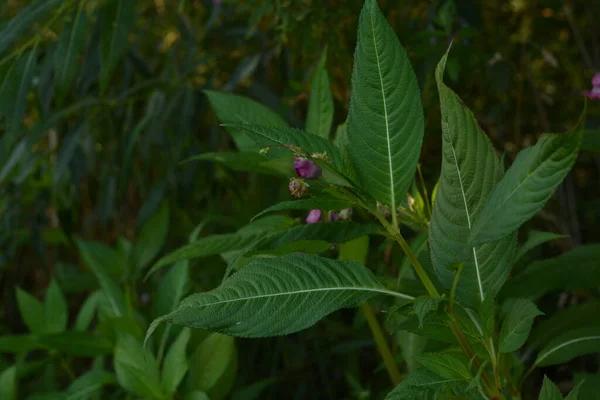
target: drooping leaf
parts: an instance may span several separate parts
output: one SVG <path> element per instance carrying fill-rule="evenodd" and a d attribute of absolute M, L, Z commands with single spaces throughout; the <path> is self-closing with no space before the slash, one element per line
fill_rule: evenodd
<path fill-rule="evenodd" d="M 470 381 L 473 377 L 469 369 L 469 360 L 465 357 L 461 355 L 454 355 L 447 353 L 426 353 L 416 358 L 421 365 L 431 371 L 443 378 Z"/>
<path fill-rule="evenodd" d="M 600 352 L 600 327 L 584 327 L 560 335 L 551 341 L 540 351 L 534 364 L 538 367 L 560 364 L 568 362 L 574 358 L 582 355 Z"/>
<path fill-rule="evenodd" d="M 526 341 L 534 321 L 535 317 L 543 314 L 534 303 L 527 299 L 511 299 L 505 304 L 506 316 L 503 322 L 499 339 L 499 351 L 505 353 L 512 352 L 520 348 Z"/>
<path fill-rule="evenodd" d="M 394 210 L 405 195 L 412 181 L 419 156 L 424 132 L 423 113 L 417 81 L 405 51 L 400 44 L 394 32 L 379 9 L 376 0 L 366 0 L 360 16 L 352 80 L 352 91 L 347 126 L 350 144 L 349 153 L 361 187 L 376 199 Z"/>
<path fill-rule="evenodd" d="M 150 218 L 142 228 L 133 248 L 133 256 L 139 270 L 143 270 L 154 257 L 158 254 L 165 242 L 169 226 L 169 206 L 165 203 L 160 208 L 156 214 Z"/>
<path fill-rule="evenodd" d="M 252 219 L 253 220 L 267 213 L 282 210 L 306 210 L 319 209 L 325 212 L 333 210 L 341 210 L 352 206 L 352 204 L 347 201 L 339 199 L 324 199 L 316 197 L 311 197 L 311 198 L 286 201 L 281 202 L 267 208 L 255 215 Z"/>
<path fill-rule="evenodd" d="M 538 400 L 563 400 L 562 394 L 559 388 L 546 376 L 544 376 L 543 384 L 539 395 Z"/>
<path fill-rule="evenodd" d="M 532 231 L 529 235 L 528 239 L 523 245 L 518 248 L 514 263 L 516 264 L 526 253 L 546 242 L 567 237 L 567 235 L 563 235 L 550 232 Z"/>
<path fill-rule="evenodd" d="M 232 363 L 236 363 L 236 351 L 235 342 L 233 337 L 217 333 L 210 333 L 202 342 L 194 352 L 190 362 L 190 370 L 189 379 L 194 389 L 210 393 L 211 389 L 217 385 L 220 379 L 226 374 Z"/>
<path fill-rule="evenodd" d="M 319 65 L 312 81 L 306 124 L 306 131 L 320 136 L 328 140 L 330 134 L 334 111 L 333 102 L 329 78 L 326 69 Z"/>
<path fill-rule="evenodd" d="M 41 334 L 45 333 L 46 327 L 44 307 L 40 301 L 27 292 L 17 287 L 16 292 L 16 296 L 19 310 L 23 321 L 31 333 L 37 334 Z"/>
<path fill-rule="evenodd" d="M 545 204 L 556 188 L 563 180 L 571 168 L 577 157 L 582 137 L 582 130 L 576 130 L 566 134 L 560 135 L 545 134 L 539 140 L 535 146 L 522 150 L 502 179 L 491 191 L 483 208 L 474 222 L 469 237 L 469 243 L 483 243 L 499 239 L 515 231 L 525 222 L 534 216 Z"/>
<path fill-rule="evenodd" d="M 128 391 L 139 396 L 148 397 L 155 399 L 161 399 L 165 397 L 160 381 L 158 367 L 153 355 L 146 349 L 141 346 L 131 335 L 125 334 L 120 334 L 116 346 L 114 356 L 114 366 L 118 381 L 121 386 Z"/>
<path fill-rule="evenodd" d="M 600 244 L 584 244 L 557 257 L 536 261 L 530 264 L 519 274 L 508 281 L 502 291 L 502 295 L 506 297 L 523 297 L 535 299 L 547 293 L 562 290 L 595 289 L 600 285 L 600 264 L 598 260 L 600 256 Z"/>
<path fill-rule="evenodd" d="M 136 2 L 128 0 L 109 0 L 104 7 L 104 20 L 102 34 L 101 57 L 100 80 L 100 92 L 105 93 L 116 67 L 127 50 L 129 46 L 129 35 L 132 31 L 136 21 L 135 8 Z"/>
<path fill-rule="evenodd" d="M 187 345 L 191 335 L 190 329 L 184 328 L 171 346 L 166 355 L 162 369 L 162 385 L 167 393 L 171 395 L 176 392 L 177 388 L 184 377 L 188 370 L 188 362 L 186 354 Z"/>
<path fill-rule="evenodd" d="M 88 22 L 84 6 L 84 1 L 80 1 L 78 10 L 77 10 L 64 25 L 63 31 L 58 42 L 58 47 L 54 55 L 54 69 L 55 73 L 54 80 L 54 87 L 57 104 L 62 106 L 73 84 L 78 68 L 79 58 L 86 42 L 86 26 Z"/>
<path fill-rule="evenodd" d="M 441 175 L 434 206 L 430 227 L 430 239 L 431 257 L 435 271 L 440 281 L 446 288 L 450 288 L 454 277 L 453 272 L 447 267 L 459 262 L 463 262 L 463 270 L 457 288 L 457 299 L 474 308 L 489 296 L 494 296 L 502 286 L 508 275 L 513 260 L 516 238 L 514 234 L 500 240 L 470 248 L 466 247 L 466 239 L 469 235 L 476 216 L 481 210 L 494 185 L 500 180 L 502 172 L 499 161 L 490 141 L 480 129 L 472 113 L 452 90 L 443 83 L 443 76 L 447 54 L 442 57 L 437 67 L 436 76 L 442 112 L 443 153 Z"/>
<path fill-rule="evenodd" d="M 275 146 L 279 148 L 283 148 L 291 146 L 295 146 L 301 149 L 309 156 L 315 153 L 325 153 L 329 163 L 337 172 L 347 173 L 340 151 L 328 140 L 315 134 L 288 127 L 272 127 L 260 125 L 240 124 L 223 124 L 223 126 L 241 130 L 249 137 L 256 142 L 259 147 Z"/>
<path fill-rule="evenodd" d="M 208 98 L 219 120 L 223 124 L 257 124 L 274 127 L 286 127 L 287 123 L 277 114 L 265 106 L 254 101 L 248 98 L 236 95 L 206 90 L 204 92 Z M 229 126 L 225 128 L 232 136 L 238 149 L 243 152 L 255 152 L 259 150 L 259 146 L 251 139 L 247 137 L 246 133 L 242 130 Z"/>
<path fill-rule="evenodd" d="M 378 293 L 413 299 L 408 296 L 387 290 L 373 276 L 365 267 L 356 262 L 333 260 L 311 255 L 290 254 L 282 257 L 259 259 L 251 263 L 225 281 L 217 288 L 209 292 L 195 294 L 185 299 L 175 311 L 154 321 L 148 331 L 148 338 L 159 323 L 166 322 L 200 328 L 242 337 L 261 337 L 287 334 L 301 330 L 311 326 L 325 316 L 339 308 L 356 306 Z"/>
<path fill-rule="evenodd" d="M 68 320 L 68 308 L 66 300 L 61 290 L 56 281 L 52 279 L 46 293 L 46 296 L 44 306 L 44 312 L 46 325 L 45 330 L 46 333 L 55 333 L 64 331 L 66 329 Z"/>

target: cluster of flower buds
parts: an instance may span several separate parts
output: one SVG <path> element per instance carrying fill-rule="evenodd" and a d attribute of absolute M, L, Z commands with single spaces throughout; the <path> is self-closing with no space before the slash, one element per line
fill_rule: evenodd
<path fill-rule="evenodd" d="M 348 208 L 340 211 L 329 211 L 327 218 L 329 222 L 343 221 L 350 220 L 352 216 L 352 208 Z M 306 221 L 307 224 L 311 224 L 315 223 L 320 222 L 323 216 L 323 212 L 318 209 L 314 209 L 309 212 Z"/>
<path fill-rule="evenodd" d="M 583 95 L 587 96 L 590 99 L 600 99 L 600 72 L 596 73 L 592 79 L 592 83 L 593 87 L 591 91 L 585 91 L 584 90 Z"/>
<path fill-rule="evenodd" d="M 314 162 L 308 159 L 300 157 L 296 157 L 293 164 L 295 171 L 299 178 L 294 177 L 290 179 L 288 186 L 291 194 L 296 198 L 304 197 L 307 193 L 309 186 L 310 185 L 303 180 L 313 180 L 317 179 L 321 176 L 322 172 L 321 168 Z"/>

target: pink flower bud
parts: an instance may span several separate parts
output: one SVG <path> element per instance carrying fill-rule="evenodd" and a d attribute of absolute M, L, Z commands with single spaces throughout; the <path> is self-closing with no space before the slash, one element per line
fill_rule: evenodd
<path fill-rule="evenodd" d="M 295 178 L 291 178 L 288 185 L 290 192 L 294 197 L 299 198 L 303 197 L 307 192 L 308 190 L 309 185 L 301 179 Z"/>
<path fill-rule="evenodd" d="M 590 99 L 600 99 L 600 85 L 599 87 L 595 87 L 590 91 L 584 91 L 582 94 Z"/>
<path fill-rule="evenodd" d="M 310 211 L 306 219 L 306 223 L 309 224 L 318 223 L 320 220 L 322 215 L 322 211 L 317 209 Z"/>
<path fill-rule="evenodd" d="M 322 171 L 320 167 L 312 161 L 304 158 L 296 158 L 294 161 L 294 168 L 297 175 L 302 178 L 313 180 L 319 178 L 321 175 Z"/>
<path fill-rule="evenodd" d="M 340 213 L 337 211 L 330 211 L 328 215 L 328 218 L 329 222 L 334 222 L 340 219 Z"/>
<path fill-rule="evenodd" d="M 596 87 L 600 87 L 600 72 L 597 72 L 592 79 L 592 84 L 596 89 Z"/>

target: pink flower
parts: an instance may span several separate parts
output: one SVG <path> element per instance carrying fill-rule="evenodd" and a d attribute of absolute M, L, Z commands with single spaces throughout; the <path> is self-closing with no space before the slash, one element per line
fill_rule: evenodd
<path fill-rule="evenodd" d="M 318 223 L 320 220 L 322 215 L 322 211 L 317 209 L 315 209 L 310 211 L 306 219 L 306 223 L 309 224 Z"/>
<path fill-rule="evenodd" d="M 313 179 L 318 179 L 321 175 L 322 171 L 320 167 L 312 161 L 304 158 L 296 158 L 294 161 L 294 167 L 296 174 L 302 178 L 314 180 Z"/>
<path fill-rule="evenodd" d="M 600 73 L 596 73 L 592 79 L 592 83 L 593 87 L 591 91 L 583 91 L 582 94 L 590 99 L 600 99 Z"/>
<path fill-rule="evenodd" d="M 594 87 L 595 88 L 600 87 L 600 72 L 597 72 L 592 79 L 592 84 Z"/>

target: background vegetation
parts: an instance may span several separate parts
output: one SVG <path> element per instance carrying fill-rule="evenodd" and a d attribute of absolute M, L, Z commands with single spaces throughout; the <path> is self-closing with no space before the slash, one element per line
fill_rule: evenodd
<path fill-rule="evenodd" d="M 193 1 L 137 0 L 7 0 L 0 7 L 0 343 L 0 398 L 88 398 L 93 388 L 95 398 L 151 398 L 177 380 L 148 366 L 140 342 L 151 319 L 172 309 L 186 293 L 209 290 L 219 284 L 227 265 L 220 256 L 183 264 L 143 281 L 145 270 L 156 257 L 202 235 L 235 231 L 276 200 L 290 199 L 285 178 L 240 171 L 214 162 L 181 162 L 198 154 L 236 149 L 230 135 L 219 126 L 205 89 L 247 95 L 277 112 L 292 126 L 303 128 L 312 74 L 325 50 L 335 110 L 334 126 L 346 120 L 357 22 L 362 2 L 301 0 Z M 600 2 L 544 0 L 447 0 L 423 2 L 380 0 L 380 6 L 408 52 L 419 80 L 425 112 L 426 133 L 420 166 L 430 192 L 439 177 L 441 147 L 439 109 L 433 69 L 450 42 L 454 41 L 447 68 L 450 84 L 475 113 L 485 132 L 509 161 L 543 132 L 562 132 L 576 124 L 585 103 L 581 91 L 590 89 L 592 75 L 600 69 Z M 174 396 L 247 399 L 312 398 L 380 398 L 392 387 L 362 315 L 347 309 L 308 330 L 285 338 L 235 340 L 195 330 L 188 334 L 176 327 L 160 333 L 164 343 L 157 345 L 157 364 L 165 365 L 179 342 L 190 370 Z M 574 168 L 543 212 L 525 226 L 522 242 L 534 229 L 565 235 L 534 250 L 522 262 L 555 256 L 579 245 L 598 241 L 600 217 L 600 109 L 598 100 L 589 100 L 583 151 Z M 598 356 L 577 358 L 566 368 L 543 371 L 566 390 L 572 387 L 580 373 L 599 373 Z M 368 265 L 395 278 L 403 256 L 384 241 L 372 241 Z M 599 299 L 597 289 L 545 295 L 539 307 L 548 314 L 586 299 Z M 407 335 L 388 335 L 403 371 L 411 371 Z M 293 212 L 264 220 L 273 227 L 282 227 L 305 215 Z M 531 394 L 541 385 L 541 376 L 530 376 Z M 99 289 L 116 293 L 117 305 L 101 295 Z M 156 378 L 163 388 L 151 387 Z"/>

